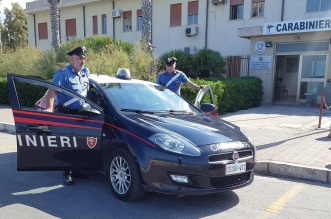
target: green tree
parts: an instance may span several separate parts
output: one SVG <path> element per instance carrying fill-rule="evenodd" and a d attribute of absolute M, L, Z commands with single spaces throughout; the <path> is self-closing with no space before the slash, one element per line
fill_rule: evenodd
<path fill-rule="evenodd" d="M 4 49 L 15 50 L 19 48 L 27 46 L 28 42 L 27 25 L 27 19 L 23 9 L 18 3 L 11 3 L 12 9 L 5 8 L 4 13 L 6 18 L 4 20 L 4 28 L 1 33 L 1 37 Z"/>

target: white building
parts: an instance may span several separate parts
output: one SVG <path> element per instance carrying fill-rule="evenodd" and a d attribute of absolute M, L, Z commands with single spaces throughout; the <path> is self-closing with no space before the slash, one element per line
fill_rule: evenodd
<path fill-rule="evenodd" d="M 194 1 L 172 0 L 151 0 L 153 4 L 152 27 L 152 44 L 156 47 L 155 51 L 156 55 L 176 49 L 180 49 L 194 53 L 197 49 L 208 48 L 219 51 L 223 56 L 234 55 L 250 55 L 250 68 L 249 75 L 259 77 L 263 80 L 264 94 L 264 102 L 280 101 L 305 102 L 307 96 L 320 100 L 322 90 L 326 83 L 326 80 L 331 78 L 330 53 L 331 31 L 331 0 L 202 0 Z M 60 37 L 62 42 L 72 37 L 81 38 L 94 35 L 107 35 L 115 38 L 134 43 L 141 39 L 141 0 L 62 0 L 60 7 Z M 39 0 L 26 4 L 26 12 L 28 19 L 28 27 L 29 45 L 42 49 L 51 48 L 51 31 L 49 3 L 45 0 Z M 305 95 L 307 93 L 315 95 Z"/>

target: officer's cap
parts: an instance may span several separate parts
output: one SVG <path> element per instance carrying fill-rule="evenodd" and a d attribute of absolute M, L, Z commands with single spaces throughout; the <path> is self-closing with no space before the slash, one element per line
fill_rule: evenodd
<path fill-rule="evenodd" d="M 178 60 L 174 57 L 170 57 L 168 58 L 167 58 L 165 62 L 167 66 L 171 66 Z"/>
<path fill-rule="evenodd" d="M 72 56 L 72 55 L 76 55 L 80 57 L 85 58 L 85 54 L 86 50 L 85 46 L 80 46 L 67 53 L 67 55 Z"/>

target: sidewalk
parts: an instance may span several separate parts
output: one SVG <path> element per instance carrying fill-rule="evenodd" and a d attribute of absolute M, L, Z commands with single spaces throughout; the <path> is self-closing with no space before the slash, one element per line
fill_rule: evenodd
<path fill-rule="evenodd" d="M 321 122 L 321 128 L 317 128 L 319 120 L 319 107 L 314 106 L 296 105 L 284 105 L 264 104 L 259 107 L 227 114 L 220 116 L 225 120 L 233 123 L 250 135 L 257 149 L 257 163 L 254 170 L 256 173 L 277 176 L 283 176 L 331 183 L 331 138 L 327 136 L 330 132 L 331 114 L 331 110 L 323 109 L 323 116 Z M 0 105 L 0 131 L 15 132 L 14 122 L 10 106 L 6 106 Z"/>
<path fill-rule="evenodd" d="M 14 133 L 15 131 L 14 121 L 12 112 L 11 107 L 12 106 L 6 105 L 0 105 L 0 131 L 5 132 L 7 132 Z"/>
<path fill-rule="evenodd" d="M 330 130 L 331 110 L 323 109 L 323 116 L 321 122 L 321 128 L 317 128 L 319 121 L 319 107 L 314 106 L 296 105 L 282 105 L 266 104 L 259 107 L 228 114 L 221 116 L 224 119 L 237 125 L 249 134 L 255 144 L 257 151 L 257 164 L 254 172 L 262 174 L 267 174 L 277 176 L 286 176 L 290 177 L 331 183 L 331 138 L 328 137 Z"/>

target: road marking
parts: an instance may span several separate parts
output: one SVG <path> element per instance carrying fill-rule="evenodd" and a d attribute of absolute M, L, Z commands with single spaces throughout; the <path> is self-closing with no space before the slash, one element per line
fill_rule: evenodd
<path fill-rule="evenodd" d="M 287 192 L 283 195 L 275 202 L 269 206 L 267 208 L 259 218 L 262 219 L 270 218 L 273 214 L 277 214 L 280 213 L 288 202 L 296 196 L 304 187 L 304 185 L 302 184 L 299 184 L 295 185 Z"/>
<path fill-rule="evenodd" d="M 44 187 L 39 188 L 26 191 L 19 192 L 13 193 L 11 194 L 14 195 L 23 195 L 38 194 L 43 193 L 57 189 L 64 187 L 63 185 L 56 185 L 58 186 Z"/>

